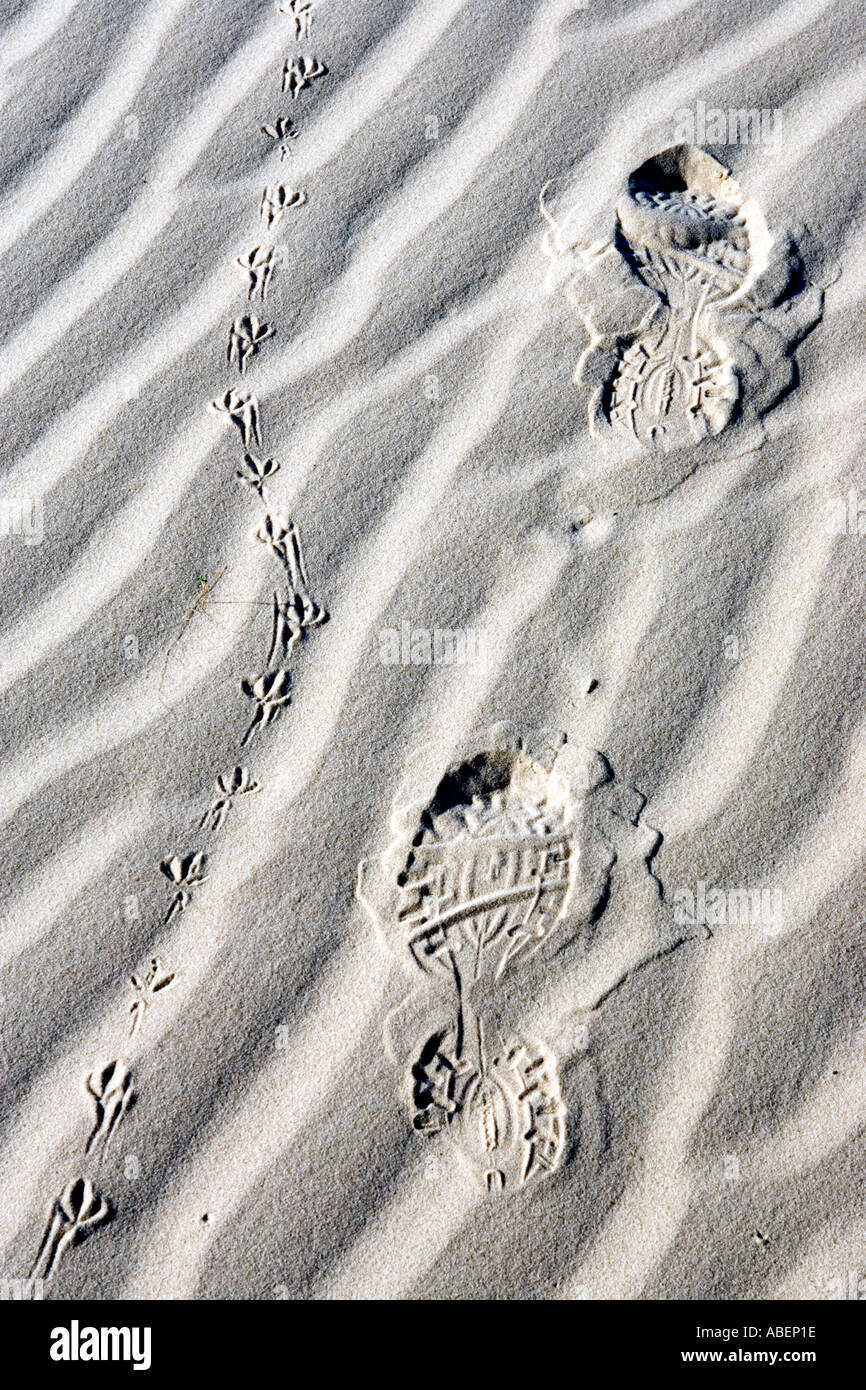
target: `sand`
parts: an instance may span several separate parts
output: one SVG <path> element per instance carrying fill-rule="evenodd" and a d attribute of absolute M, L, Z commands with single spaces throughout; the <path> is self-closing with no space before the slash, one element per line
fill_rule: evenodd
<path fill-rule="evenodd" d="M 866 485 L 862 480 L 864 228 L 861 206 L 866 17 L 852 0 L 436 0 L 211 0 L 10 0 L 0 6 L 0 352 L 2 631 L 0 1023 L 0 1277 L 51 1299 L 839 1299 L 866 1288 L 866 1090 L 864 589 Z"/>

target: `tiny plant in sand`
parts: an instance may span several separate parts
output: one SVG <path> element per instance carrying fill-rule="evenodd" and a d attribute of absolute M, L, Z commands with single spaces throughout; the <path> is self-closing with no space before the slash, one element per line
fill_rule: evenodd
<path fill-rule="evenodd" d="M 160 683 L 160 697 L 162 692 L 168 666 L 172 653 L 184 635 L 197 610 L 205 611 L 206 595 L 213 591 L 225 572 L 222 568 L 212 581 L 206 573 L 196 573 L 195 582 L 198 586 L 199 591 L 195 599 L 187 611 L 178 632 L 167 650 Z"/>

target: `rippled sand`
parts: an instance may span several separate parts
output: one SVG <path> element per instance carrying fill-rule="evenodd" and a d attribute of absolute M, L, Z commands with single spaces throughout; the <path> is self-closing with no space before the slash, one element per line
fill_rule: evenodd
<path fill-rule="evenodd" d="M 52 1 L 0 4 L 0 438 L 3 444 L 0 1023 L 0 1278 L 48 1277 L 45 1294 L 60 1298 L 835 1298 L 866 1277 L 866 1092 L 864 587 L 862 151 L 866 21 L 848 0 L 588 0 L 316 0 L 311 9 L 255 0 Z M 385 907 L 377 919 L 356 897 L 357 868 L 393 841 L 393 815 L 505 720 L 517 739 L 548 728 L 603 756 L 610 794 L 598 835 L 616 849 L 601 905 L 567 905 L 540 946 L 484 1003 L 544 1050 L 563 1128 L 550 1173 L 488 1193 L 484 1160 L 472 1162 L 453 1116 L 432 1136 L 413 1127 L 412 1073 L 390 1036 L 408 995 L 431 988 Z M 747 419 L 753 379 L 738 366 L 742 413 L 661 481 L 641 445 L 611 493 L 575 368 L 589 341 L 583 317 L 551 280 L 539 194 L 592 237 L 612 237 L 628 176 L 669 145 L 700 102 L 705 147 L 758 206 L 777 246 L 792 236 L 799 269 L 775 306 L 783 329 L 798 293 L 814 294 L 800 340 L 767 361 L 785 377 L 761 422 Z M 777 112 L 763 139 L 705 140 L 707 109 Z M 586 804 L 574 789 L 576 887 L 590 882 Z M 434 660 L 417 635 L 440 629 L 465 641 L 460 661 Z M 262 193 L 281 184 L 286 208 L 270 228 Z M 743 893 L 771 910 L 737 916 Z"/>

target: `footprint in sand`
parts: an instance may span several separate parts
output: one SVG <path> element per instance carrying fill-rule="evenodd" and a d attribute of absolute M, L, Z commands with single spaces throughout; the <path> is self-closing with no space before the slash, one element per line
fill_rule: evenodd
<path fill-rule="evenodd" d="M 476 1167 L 488 1191 L 510 1190 L 557 1168 L 564 1152 L 566 1120 L 556 1063 L 546 1047 L 528 1040 L 519 1024 L 522 969 L 569 922 L 569 936 L 590 942 L 595 922 L 604 911 L 621 836 L 648 865 L 661 837 L 639 824 L 643 798 L 635 806 L 613 781 L 605 759 L 586 750 L 563 748 L 564 736 L 548 729 L 523 738 L 511 725 L 499 724 L 468 746 L 447 769 L 418 770 L 396 802 L 391 825 L 396 837 L 381 858 L 360 864 L 357 891 L 388 949 L 425 976 L 425 983 L 390 1014 L 385 1029 L 392 1053 L 408 1077 L 414 1128 L 421 1134 L 449 1133 Z"/>
<path fill-rule="evenodd" d="M 506 1041 L 498 1030 L 486 1026 L 482 1017 L 465 1010 L 455 1025 L 428 1038 L 411 1069 L 413 1125 L 417 1132 L 430 1135 L 448 1128 L 462 1151 L 480 1172 L 488 1192 L 511 1190 L 555 1170 L 562 1157 L 566 1136 L 565 1115 L 555 1063 L 538 1048 L 513 1040 Z"/>
<path fill-rule="evenodd" d="M 724 167 L 704 152 L 683 144 L 661 152 L 634 171 L 618 204 L 612 233 L 592 242 L 578 225 L 579 207 L 559 221 L 541 204 L 549 226 L 543 248 L 550 261 L 547 290 L 560 292 L 577 308 L 590 339 L 573 377 L 587 391 L 588 428 L 601 447 L 607 471 L 626 464 L 636 501 L 667 490 L 696 467 L 708 442 L 730 428 L 752 425 L 739 441 L 739 448 L 760 443 L 759 421 L 794 379 L 791 353 L 822 315 L 822 293 L 805 278 L 801 256 L 789 238 L 774 238 L 756 201 L 746 195 Z"/>
<path fill-rule="evenodd" d="M 115 1133 L 123 1117 L 135 1098 L 131 1073 L 123 1061 L 116 1060 L 90 1073 L 85 1080 L 85 1088 L 95 1106 L 95 1122 L 85 1148 L 87 1154 L 97 1153 L 101 1159 L 105 1156 Z"/>
<path fill-rule="evenodd" d="M 45 1232 L 30 1277 L 48 1280 L 55 1274 L 65 1253 L 74 1246 L 81 1243 L 98 1228 L 113 1218 L 115 1208 L 87 1179 L 79 1177 L 71 1181 L 51 1206 Z"/>

